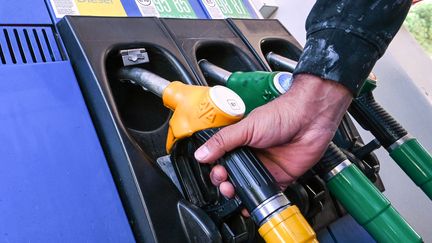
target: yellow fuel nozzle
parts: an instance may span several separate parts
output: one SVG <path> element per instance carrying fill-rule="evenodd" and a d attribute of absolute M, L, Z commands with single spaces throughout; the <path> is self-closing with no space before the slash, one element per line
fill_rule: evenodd
<path fill-rule="evenodd" d="M 259 233 L 262 237 L 267 243 L 317 243 L 318 241 L 316 237 L 315 233 L 303 216 L 296 205 L 291 206 L 287 207 L 281 211 L 276 213 L 272 216 L 259 227 Z"/>
<path fill-rule="evenodd" d="M 169 128 L 166 147 L 168 153 L 170 152 L 175 142 L 180 139 L 191 136 L 194 133 L 201 130 L 229 125 L 239 121 L 243 116 L 245 112 L 245 105 L 239 96 L 232 91 L 225 87 L 221 86 L 208 87 L 188 85 L 175 81 L 168 85 L 163 92 L 162 98 L 164 105 L 174 111 L 173 115 L 169 123 Z"/>
<path fill-rule="evenodd" d="M 168 153 L 170 152 L 175 142 L 180 139 L 191 136 L 194 133 L 201 130 L 229 125 L 238 121 L 244 116 L 245 110 L 245 105 L 241 98 L 234 92 L 227 88 L 222 86 L 216 86 L 212 87 L 189 85 L 176 81 L 171 82 L 142 68 L 134 67 L 125 67 L 119 70 L 118 76 L 122 80 L 128 80 L 141 86 L 145 89 L 161 97 L 165 106 L 174 112 L 172 118 L 170 119 L 166 147 Z"/>

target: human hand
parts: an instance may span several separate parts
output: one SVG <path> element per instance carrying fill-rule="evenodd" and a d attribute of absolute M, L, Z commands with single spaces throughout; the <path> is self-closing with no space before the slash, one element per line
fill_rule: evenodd
<path fill-rule="evenodd" d="M 287 93 L 269 103 L 254 110 L 245 118 L 237 123 L 223 128 L 195 152 L 195 158 L 202 163 L 213 163 L 227 152 L 241 146 L 248 146 L 255 149 L 256 154 L 274 177 L 281 188 L 284 189 L 297 178 L 303 174 L 319 160 L 332 138 L 338 126 L 352 99 L 352 95 L 345 87 L 332 81 L 324 80 L 312 75 L 300 74 L 295 77 L 293 85 Z M 220 191 L 224 196 L 233 197 L 235 193 L 233 185 L 227 181 L 228 175 L 224 167 L 217 164 L 210 173 L 210 178 L 213 184 L 219 187 Z"/>

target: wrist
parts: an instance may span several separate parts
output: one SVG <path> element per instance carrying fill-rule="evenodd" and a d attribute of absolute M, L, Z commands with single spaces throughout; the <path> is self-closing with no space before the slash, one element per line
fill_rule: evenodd
<path fill-rule="evenodd" d="M 300 92 L 307 97 L 312 100 L 323 99 L 323 101 L 332 101 L 330 100 L 338 101 L 341 103 L 345 103 L 349 104 L 352 100 L 353 96 L 349 89 L 343 85 L 337 82 L 331 80 L 327 80 L 314 75 L 308 74 L 299 74 L 294 76 L 293 87 L 293 91 Z"/>
<path fill-rule="evenodd" d="M 306 74 L 299 74 L 294 77 L 293 85 L 287 93 L 283 95 L 283 99 L 288 103 L 285 104 L 297 107 L 303 110 L 296 111 L 303 115 L 303 118 L 317 124 L 323 124 L 332 125 L 332 129 L 336 129 L 349 106 L 353 97 L 352 92 L 342 85 L 336 82 L 330 80 L 326 80 L 314 75 Z"/>

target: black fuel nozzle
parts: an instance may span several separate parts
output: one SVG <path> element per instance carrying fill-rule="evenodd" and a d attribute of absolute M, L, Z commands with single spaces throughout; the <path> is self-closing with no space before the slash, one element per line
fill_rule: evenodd
<path fill-rule="evenodd" d="M 366 81 L 363 86 L 358 97 L 353 100 L 349 108 L 350 113 L 359 123 L 363 128 L 370 131 L 376 138 L 382 146 L 386 148 L 392 158 L 404 171 L 425 193 L 432 200 L 432 157 L 428 151 L 418 142 L 416 138 L 410 136 L 406 130 L 375 100 L 372 91 L 376 86 L 376 78 L 372 74 Z"/>
<path fill-rule="evenodd" d="M 229 175 L 229 179 L 234 186 L 236 192 L 242 203 L 250 213 L 253 220 L 260 227 L 259 232 L 264 239 L 268 242 L 317 242 L 315 234 L 296 206 L 293 205 L 276 185 L 274 178 L 254 154 L 246 147 L 241 147 L 225 154 L 218 162 L 225 167 Z M 188 140 L 195 142 L 198 147 L 210 139 L 221 128 L 213 128 L 197 132 Z"/>
<path fill-rule="evenodd" d="M 408 133 L 392 116 L 377 103 L 373 95 L 372 91 L 376 86 L 376 80 L 370 76 L 366 81 L 361 90 L 359 96 L 354 99 L 349 109 L 350 114 L 355 118 L 364 129 L 370 131 L 377 139 L 381 144 L 381 145 L 387 149 L 398 140 L 407 135 Z"/>

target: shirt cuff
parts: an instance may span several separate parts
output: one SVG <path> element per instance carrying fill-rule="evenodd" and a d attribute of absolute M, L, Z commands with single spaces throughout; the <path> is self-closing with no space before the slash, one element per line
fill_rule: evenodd
<path fill-rule="evenodd" d="M 376 62 L 380 58 L 379 52 L 374 45 L 361 37 L 348 31 L 337 29 L 325 29 L 309 34 L 307 40 L 305 47 L 294 72 L 294 74 L 308 73 L 322 78 L 335 81 L 343 85 L 351 91 L 355 98 L 363 84 Z"/>

